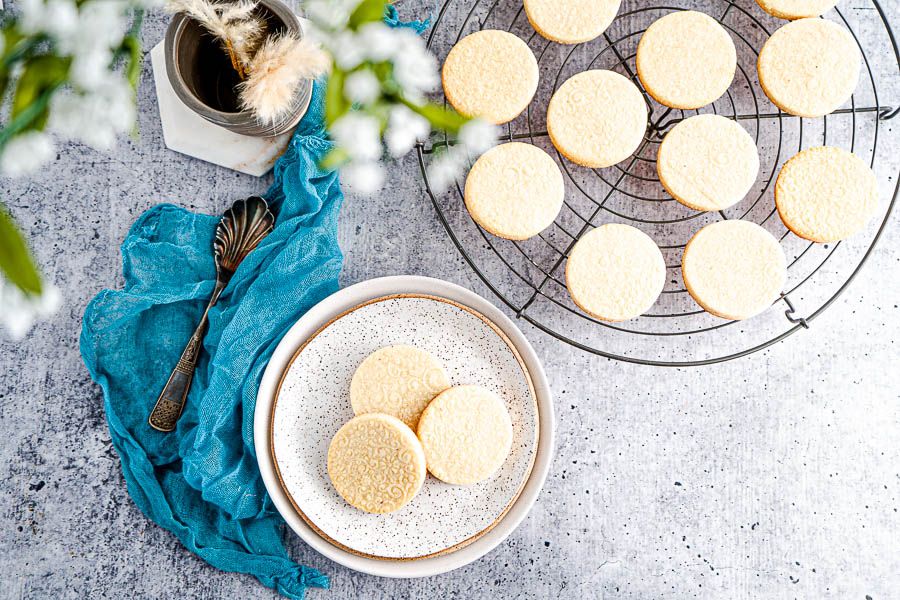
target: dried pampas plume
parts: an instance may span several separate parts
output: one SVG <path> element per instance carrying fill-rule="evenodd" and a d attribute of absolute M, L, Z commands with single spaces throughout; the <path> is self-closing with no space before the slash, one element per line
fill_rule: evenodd
<path fill-rule="evenodd" d="M 251 110 L 262 122 L 275 123 L 287 114 L 292 108 L 296 93 L 302 80 L 314 79 L 328 71 L 331 64 L 330 57 L 311 41 L 288 35 L 278 35 L 267 38 L 256 52 L 248 66 L 249 77 L 240 84 L 240 98 L 243 109 Z"/>
<path fill-rule="evenodd" d="M 212 0 L 168 0 L 166 7 L 172 13 L 182 12 L 198 22 L 220 41 L 229 55 L 232 65 L 242 80 L 246 79 L 248 68 L 265 30 L 264 22 L 252 12 L 258 7 L 256 1 L 246 0 L 219 3 Z"/>

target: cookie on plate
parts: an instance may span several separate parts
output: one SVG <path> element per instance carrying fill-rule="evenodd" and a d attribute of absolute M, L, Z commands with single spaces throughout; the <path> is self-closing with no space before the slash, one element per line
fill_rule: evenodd
<path fill-rule="evenodd" d="M 367 357 L 356 370 L 351 380 L 350 393 L 352 407 L 355 414 L 384 413 L 398 418 L 414 430 L 422 411 L 436 395 L 450 386 L 449 378 L 438 360 L 426 351 L 407 345 L 397 345 L 379 349 Z"/>
<path fill-rule="evenodd" d="M 466 207 L 474 220 L 483 228 L 496 236 L 512 240 L 524 240 L 536 235 L 553 223 L 562 205 L 564 197 L 564 185 L 562 173 L 554 160 L 543 150 L 529 144 L 518 142 L 511 142 L 494 147 L 479 157 L 467 175 L 464 194 Z"/>
<path fill-rule="evenodd" d="M 548 132 L 554 146 L 565 156 L 577 164 L 593 168 L 601 168 L 611 166 L 627 158 L 636 150 L 643 138 L 647 125 L 647 106 L 641 93 L 635 84 L 620 74 L 606 70 L 590 70 L 573 75 L 553 95 L 548 106 L 547 121 Z"/>
<path fill-rule="evenodd" d="M 589 41 L 601 35 L 613 21 L 618 11 L 621 0 L 524 0 L 524 9 L 527 17 L 534 29 L 545 38 L 563 44 L 575 44 Z"/>
<path fill-rule="evenodd" d="M 573 300 L 582 310 L 602 321 L 624 321 L 641 315 L 651 307 L 661 293 L 665 283 L 666 267 L 661 251 L 649 236 L 634 227 L 622 224 L 607 224 L 596 228 L 581 237 L 570 253 L 566 266 L 566 285 Z"/>
<path fill-rule="evenodd" d="M 482 30 L 466 36 L 451 49 L 442 67 L 442 81 L 446 99 L 461 114 L 468 117 L 480 117 L 494 124 L 507 123 L 519 115 L 530 103 L 537 89 L 539 72 L 535 56 L 524 41 L 509 32 L 497 30 Z"/>
<path fill-rule="evenodd" d="M 480 386 L 464 385 L 451 388 L 438 395 L 426 408 L 419 422 L 417 433 L 424 449 L 428 471 L 437 478 L 447 483 L 465 485 L 473 484 L 488 478 L 503 464 L 511 448 L 513 434 L 511 420 L 504 402 L 497 394 Z"/>
<path fill-rule="evenodd" d="M 741 125 L 735 121 L 718 115 L 706 114 L 690 117 L 679 123 L 666 134 L 659 148 L 657 159 L 657 171 L 661 183 L 673 198 L 692 209 L 702 211 L 717 211 L 730 207 L 743 199 L 756 180 L 759 169 L 759 156 L 754 140 Z"/>
<path fill-rule="evenodd" d="M 860 71 L 861 54 L 851 34 L 844 28 L 833 22 L 817 18 L 805 18 L 787 23 L 777 30 L 765 43 L 760 52 L 757 63 L 760 84 L 770 100 L 782 110 L 790 114 L 803 117 L 818 117 L 831 113 L 849 100 L 857 85 Z"/>
<path fill-rule="evenodd" d="M 327 456 L 327 471 L 336 490 L 349 504 L 361 510 L 372 513 L 388 513 L 399 509 L 415 496 L 424 482 L 426 471 L 425 455 L 420 442 L 411 429 L 397 418 L 388 415 L 373 413 L 355 417 L 340 428 L 331 441 Z"/>
<path fill-rule="evenodd" d="M 696 302 L 708 312 L 722 318 L 738 320 L 749 318 L 765 310 L 779 297 L 786 278 L 786 260 L 783 250 L 774 236 L 757 224 L 740 220 L 724 220 L 705 226 L 694 235 L 685 248 L 682 260 L 682 270 L 685 286 Z"/>
<path fill-rule="evenodd" d="M 790 20 L 820 16 L 832 8 L 837 4 L 837 0 L 757 0 L 758 5 L 769 14 L 778 18 Z"/>
<path fill-rule="evenodd" d="M 664 106 L 681 109 L 696 109 L 713 102 L 725 93 L 733 80 L 736 67 L 736 49 L 728 32 L 717 22 L 709 16 L 701 12 L 685 10 L 671 13 L 655 21 L 643 34 L 638 45 L 636 60 L 637 73 L 646 91 Z"/>
<path fill-rule="evenodd" d="M 823 146 L 803 150 L 787 161 L 782 168 L 775 185 L 775 202 L 780 216 L 786 227 L 799 236 L 812 241 L 825 243 L 842 240 L 861 230 L 872 217 L 878 207 L 878 187 L 876 175 L 863 160 L 851 153 L 836 147 Z"/>

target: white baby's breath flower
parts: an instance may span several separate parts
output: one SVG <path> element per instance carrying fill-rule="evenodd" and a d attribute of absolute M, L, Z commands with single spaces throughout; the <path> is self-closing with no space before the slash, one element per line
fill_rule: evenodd
<path fill-rule="evenodd" d="M 440 80 L 438 74 L 436 58 L 427 50 L 422 39 L 410 30 L 398 30 L 397 34 L 401 43 L 401 47 L 394 58 L 393 76 L 407 98 L 416 101 L 425 93 L 433 90 Z"/>
<path fill-rule="evenodd" d="M 459 140 L 465 147 L 471 157 L 476 158 L 483 153 L 497 144 L 499 133 L 499 128 L 481 119 L 473 119 L 464 124 L 460 129 L 459 134 Z"/>
<path fill-rule="evenodd" d="M 455 183 L 457 179 L 464 169 L 466 162 L 463 152 L 456 149 L 449 149 L 434 159 L 427 169 L 428 181 L 430 187 L 433 192 L 437 194 L 442 193 Z"/>
<path fill-rule="evenodd" d="M 339 118 L 329 129 L 332 138 L 336 144 L 349 154 L 352 160 L 366 162 L 379 160 L 383 152 L 381 141 L 380 122 L 374 117 L 353 111 Z"/>
<path fill-rule="evenodd" d="M 364 105 L 368 105 L 377 100 L 381 92 L 381 83 L 375 74 L 369 69 L 360 69 L 349 74 L 346 78 L 344 84 L 344 94 L 347 99 L 352 102 Z"/>
<path fill-rule="evenodd" d="M 382 187 L 384 182 L 384 171 L 380 163 L 373 161 L 356 161 L 348 164 L 342 169 L 341 174 L 343 180 L 350 188 L 359 193 L 366 195 L 379 191 Z"/>
<path fill-rule="evenodd" d="M 42 294 L 38 296 L 26 295 L 14 285 L 0 275 L 0 322 L 13 340 L 21 340 L 31 328 L 37 319 L 48 317 L 57 311 L 61 303 L 61 296 L 57 287 L 45 285 Z"/>
<path fill-rule="evenodd" d="M 127 82 L 110 72 L 105 81 L 92 92 L 84 94 L 71 91 L 56 94 L 52 101 L 48 127 L 55 132 L 67 138 L 81 141 L 100 150 L 107 150 L 113 147 L 118 136 L 127 132 L 135 125 L 135 110 L 132 91 Z"/>
<path fill-rule="evenodd" d="M 403 34 L 379 21 L 364 24 L 358 30 L 355 41 L 363 48 L 366 58 L 375 62 L 385 61 L 396 56 L 403 45 Z"/>
<path fill-rule="evenodd" d="M 424 140 L 430 132 L 430 126 L 427 120 L 404 105 L 398 105 L 391 108 L 388 120 L 388 126 L 384 136 L 388 150 L 392 156 L 396 158 L 404 155 L 412 149 L 416 142 Z"/>
<path fill-rule="evenodd" d="M 334 58 L 335 63 L 342 69 L 347 70 L 353 69 L 360 65 L 366 58 L 365 48 L 356 42 L 356 37 L 353 32 L 348 30 L 340 32 L 325 41 Z"/>
<path fill-rule="evenodd" d="M 76 31 L 78 24 L 78 8 L 73 0 L 24 0 L 18 3 L 21 10 L 19 26 L 23 33 L 32 34 L 43 32 L 55 38 L 64 38 Z"/>
<path fill-rule="evenodd" d="M 93 90 L 102 84 L 107 77 L 112 60 L 112 52 L 107 48 L 94 48 L 89 51 L 74 55 L 70 70 L 70 76 L 74 85 L 85 90 Z"/>
<path fill-rule="evenodd" d="M 0 155 L 0 171 L 5 175 L 13 177 L 34 172 L 53 157 L 55 148 L 51 137 L 45 133 L 37 131 L 30 131 L 14 137 L 5 144 Z"/>
<path fill-rule="evenodd" d="M 357 2 L 349 2 L 342 0 L 308 0 L 303 5 L 304 12 L 306 17 L 320 28 L 329 29 L 338 29 L 342 28 L 346 25 L 352 9 L 359 3 Z"/>

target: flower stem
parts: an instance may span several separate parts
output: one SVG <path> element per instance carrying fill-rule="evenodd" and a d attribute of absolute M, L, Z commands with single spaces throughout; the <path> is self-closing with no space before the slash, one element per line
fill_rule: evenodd
<path fill-rule="evenodd" d="M 246 79 L 246 74 L 242 64 L 238 57 L 230 40 L 224 39 L 224 44 L 227 51 L 233 67 L 242 81 Z"/>

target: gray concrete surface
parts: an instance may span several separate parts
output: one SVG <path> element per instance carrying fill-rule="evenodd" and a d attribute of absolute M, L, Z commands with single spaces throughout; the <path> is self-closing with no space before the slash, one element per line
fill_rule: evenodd
<path fill-rule="evenodd" d="M 528 324 L 521 325 L 546 365 L 558 412 L 558 451 L 547 484 L 531 514 L 507 541 L 483 559 L 453 573 L 422 580 L 386 580 L 358 574 L 330 562 L 288 534 L 292 555 L 332 576 L 333 589 L 311 591 L 310 599 L 378 598 L 793 598 L 888 599 L 900 597 L 900 387 L 897 368 L 900 331 L 900 234 L 894 218 L 868 264 L 845 293 L 805 331 L 753 356 L 704 368 L 659 369 L 602 359 L 566 346 Z M 237 197 L 265 190 L 269 180 L 244 176 L 175 154 L 163 148 L 150 71 L 146 66 L 139 95 L 141 135 L 109 155 L 70 145 L 37 178 L 0 183 L 4 200 L 29 233 L 41 264 L 66 295 L 64 307 L 20 344 L 0 341 L 0 598 L 271 598 L 276 596 L 250 577 L 216 571 L 182 548 L 171 535 L 146 520 L 129 500 L 104 420 L 100 392 L 89 379 L 76 349 L 81 315 L 88 300 L 101 289 L 121 285 L 118 245 L 135 216 L 161 200 L 216 214 Z M 348 193 L 340 225 L 340 242 L 346 254 L 344 284 L 388 274 L 427 274 L 459 283 L 495 300 L 453 247 L 428 200 L 413 157 L 392 166 L 390 190 L 370 199 Z M 899 120 L 881 124 L 886 157 L 900 155 Z M 151 14 L 143 34 L 148 49 L 161 38 L 166 18 Z M 881 91 L 881 103 L 900 102 L 895 66 Z M 876 16 L 866 3 L 856 2 L 844 11 L 850 20 L 867 21 Z M 896 184 L 897 167 L 881 173 L 884 190 Z M 890 0 L 890 18 L 900 26 L 897 3 Z M 730 327 L 722 336 L 742 336 L 744 330 Z M 421 4 L 404 1 L 402 10 Z"/>

